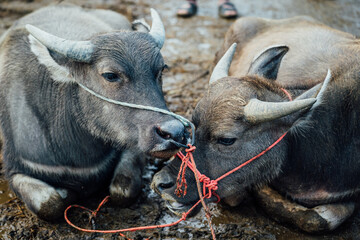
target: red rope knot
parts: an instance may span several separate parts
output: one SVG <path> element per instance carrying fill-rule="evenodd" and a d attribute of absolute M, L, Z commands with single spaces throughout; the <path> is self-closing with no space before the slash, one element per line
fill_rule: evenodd
<path fill-rule="evenodd" d="M 205 184 L 210 182 L 210 178 L 203 174 L 200 174 L 199 177 L 199 181 L 204 183 Z"/>
<path fill-rule="evenodd" d="M 210 178 L 203 174 L 200 174 L 199 179 L 199 181 L 203 183 L 203 195 L 206 196 L 208 197 L 206 198 L 211 198 L 212 194 L 212 192 L 217 190 L 218 188 L 217 184 L 218 184 L 216 180 L 211 180 Z"/>
<path fill-rule="evenodd" d="M 185 221 L 188 214 L 189 213 L 185 212 L 182 214 L 182 218 L 180 218 L 184 221 Z"/>
<path fill-rule="evenodd" d="M 217 184 L 218 184 L 216 180 L 211 180 L 209 183 L 205 184 L 205 187 L 208 188 L 209 191 L 214 191 L 218 190 L 218 188 Z"/>
<path fill-rule="evenodd" d="M 96 210 L 92 211 L 91 212 L 91 218 L 94 218 L 95 219 L 97 215 L 97 214 L 100 210 L 101 207 L 109 200 L 110 196 L 106 196 L 101 202 L 98 206 Z"/>
<path fill-rule="evenodd" d="M 185 150 L 186 153 L 191 153 L 195 151 L 196 149 L 196 147 L 191 145 L 191 144 L 186 145 L 190 148 L 186 149 Z"/>

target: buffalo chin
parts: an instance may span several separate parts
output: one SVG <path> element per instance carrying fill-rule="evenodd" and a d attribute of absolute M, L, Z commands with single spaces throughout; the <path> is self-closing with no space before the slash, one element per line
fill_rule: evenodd
<path fill-rule="evenodd" d="M 182 217 L 183 214 L 190 210 L 190 208 L 194 205 L 192 204 L 183 204 L 176 201 L 171 201 L 165 200 L 165 206 L 173 213 L 178 216 Z M 191 211 L 187 217 L 191 217 L 195 215 L 200 211 L 201 207 L 201 205 L 199 205 L 196 207 Z"/>

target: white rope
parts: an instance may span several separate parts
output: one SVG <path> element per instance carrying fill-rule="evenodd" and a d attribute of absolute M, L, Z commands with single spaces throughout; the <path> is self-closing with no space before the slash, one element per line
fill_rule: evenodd
<path fill-rule="evenodd" d="M 146 110 L 150 111 L 159 112 L 163 114 L 166 114 L 176 118 L 177 119 L 186 127 L 191 127 L 192 131 L 192 136 L 191 143 L 193 146 L 194 142 L 195 132 L 195 128 L 192 122 L 185 118 L 179 115 L 169 111 L 155 107 L 142 105 L 135 104 L 118 101 L 105 97 L 97 93 L 83 85 L 79 83 L 78 84 L 78 85 L 91 94 L 103 100 L 114 104 L 123 106 L 142 110 Z"/>

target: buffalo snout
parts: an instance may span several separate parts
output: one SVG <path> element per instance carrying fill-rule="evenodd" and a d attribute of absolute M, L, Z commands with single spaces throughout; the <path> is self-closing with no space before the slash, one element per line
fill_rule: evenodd
<path fill-rule="evenodd" d="M 158 137 L 159 137 L 165 140 L 172 140 L 176 142 L 183 143 L 184 143 L 185 135 L 185 129 L 184 125 L 180 122 L 176 120 L 170 120 L 172 121 L 167 121 L 156 127 L 155 126 L 155 131 Z"/>
<path fill-rule="evenodd" d="M 164 121 L 146 128 L 146 136 L 140 137 L 139 146 L 144 152 L 148 152 L 151 156 L 163 159 L 167 159 L 171 157 L 176 154 L 180 147 L 179 143 L 183 145 L 186 144 L 187 140 L 188 132 L 183 124 L 177 120 L 173 119 L 171 120 Z"/>
<path fill-rule="evenodd" d="M 164 190 L 173 188 L 175 184 L 175 180 L 174 176 L 170 175 L 169 172 L 163 170 L 154 175 L 151 185 L 151 187 L 154 191 L 160 195 L 162 195 L 162 193 Z"/>
<path fill-rule="evenodd" d="M 181 162 L 176 160 L 180 159 L 174 159 L 176 162 L 176 164 L 169 167 L 169 165 L 166 166 L 160 171 L 154 175 L 151 185 L 151 187 L 156 193 L 160 195 L 165 202 L 166 207 L 172 212 L 181 217 L 183 213 L 188 211 L 198 200 L 198 197 L 196 189 L 196 184 L 189 184 L 187 189 L 189 193 L 180 197 L 176 195 L 175 191 L 177 187 L 176 179 L 178 168 L 174 166 Z M 195 208 L 189 216 L 192 216 L 197 213 L 200 208 Z M 192 183 L 194 183 L 194 179 L 192 179 L 187 176 L 187 180 Z M 189 173 L 192 171 L 188 171 Z"/>

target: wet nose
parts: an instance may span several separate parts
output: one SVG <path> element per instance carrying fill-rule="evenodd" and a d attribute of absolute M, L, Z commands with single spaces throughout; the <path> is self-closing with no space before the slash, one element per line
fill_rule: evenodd
<path fill-rule="evenodd" d="M 161 195 L 161 192 L 166 189 L 173 187 L 175 183 L 174 179 L 165 171 L 163 170 L 154 175 L 153 180 L 151 184 L 151 188 L 156 192 Z"/>
<path fill-rule="evenodd" d="M 156 130 L 157 135 L 161 137 L 162 139 L 169 140 L 171 139 L 177 142 L 183 143 L 185 138 L 185 128 L 183 124 L 179 121 L 175 120 L 171 120 L 163 123 L 161 125 L 157 126 L 155 132 Z"/>

